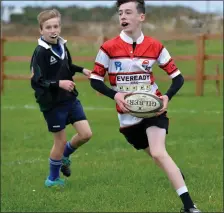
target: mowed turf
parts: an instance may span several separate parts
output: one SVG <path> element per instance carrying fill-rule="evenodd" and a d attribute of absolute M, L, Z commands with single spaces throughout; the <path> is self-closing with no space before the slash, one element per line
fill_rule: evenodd
<path fill-rule="evenodd" d="M 79 93 L 79 98 L 82 102 L 93 132 L 93 136 L 90 142 L 79 149 L 72 157 L 72 176 L 66 180 L 66 187 L 62 190 L 46 189 L 43 182 L 48 174 L 48 159 L 50 150 L 53 143 L 51 134 L 47 130 L 44 119 L 35 102 L 29 81 L 17 81 L 7 80 L 5 84 L 5 89 L 1 99 L 1 179 L 2 183 L 1 192 L 1 212 L 8 212 L 139 212 L 178 212 L 182 204 L 165 175 L 143 151 L 137 151 L 131 147 L 119 133 L 117 115 L 114 108 L 115 103 L 106 97 L 97 95 L 95 91 L 90 87 L 89 82 L 76 82 Z M 205 85 L 205 95 L 201 97 L 195 97 L 195 82 L 186 82 L 179 94 L 173 98 L 169 105 L 170 130 L 167 139 L 167 150 L 185 174 L 187 185 L 192 196 L 199 208 L 204 212 L 223 212 L 223 96 L 216 96 L 215 81 L 207 81 Z M 6 55 L 22 55 L 27 56 L 32 54 L 35 43 L 6 43 L 5 50 Z M 170 42 L 166 44 L 172 55 L 197 54 L 193 43 L 185 42 L 181 43 Z M 7 62 L 5 66 L 7 74 L 29 74 L 29 63 Z M 69 43 L 72 55 L 90 55 L 95 56 L 97 50 L 88 44 L 78 48 Z M 195 74 L 195 63 L 178 61 L 177 64 L 183 74 Z M 222 44 L 218 42 L 207 42 L 207 53 L 214 54 L 222 54 Z M 214 74 L 217 62 L 223 70 L 221 61 L 208 61 L 205 73 Z M 162 92 L 166 91 L 171 82 L 158 82 Z M 67 130 L 68 141 L 75 132 L 70 125 Z M 91 69 L 94 63 L 77 62 Z M 155 68 L 155 75 L 165 75 L 160 69 Z"/>

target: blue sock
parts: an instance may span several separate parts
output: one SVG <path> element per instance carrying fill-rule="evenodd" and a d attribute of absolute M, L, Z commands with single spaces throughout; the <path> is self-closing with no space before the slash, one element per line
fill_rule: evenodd
<path fill-rule="evenodd" d="M 60 172 L 60 168 L 62 163 L 61 164 L 61 160 L 54 160 L 50 158 L 49 160 L 50 166 L 50 174 L 48 178 L 49 178 L 49 180 L 53 181 L 58 178 L 60 177 L 59 172 Z"/>
<path fill-rule="evenodd" d="M 71 142 L 67 142 L 65 148 L 63 155 L 65 157 L 69 157 L 76 149 L 77 148 L 73 148 L 70 143 Z"/>

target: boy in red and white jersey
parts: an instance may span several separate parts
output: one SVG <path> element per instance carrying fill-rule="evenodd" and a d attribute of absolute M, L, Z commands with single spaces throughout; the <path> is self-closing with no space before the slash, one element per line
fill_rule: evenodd
<path fill-rule="evenodd" d="M 120 124 L 120 132 L 124 135 L 128 142 L 138 150 L 143 149 L 152 157 L 156 164 L 164 170 L 177 193 L 180 197 L 183 203 L 184 207 L 180 212 L 191 213 L 199 213 L 190 196 L 181 172 L 166 150 L 165 143 L 166 134 L 168 133 L 169 120 L 166 115 L 168 104 L 172 97 L 177 93 L 184 83 L 184 79 L 180 71 L 176 66 L 167 49 L 157 40 L 142 33 L 142 23 L 145 19 L 145 5 L 144 0 L 117 0 L 117 4 L 120 24 L 122 28 L 120 35 L 112 39 L 105 42 L 101 47 L 96 57 L 94 69 L 91 75 L 91 86 L 96 90 L 114 100 L 115 100 Z M 138 118 L 131 115 L 126 107 L 128 103 L 123 99 L 126 95 L 135 91 L 141 91 L 153 93 L 159 96 L 163 101 L 163 107 L 156 117 L 149 118 Z M 165 71 L 172 80 L 172 84 L 164 95 L 161 94 L 155 81 L 152 68 L 156 62 L 161 69 Z M 107 87 L 104 83 L 104 78 L 107 72 L 110 84 L 112 88 Z"/>

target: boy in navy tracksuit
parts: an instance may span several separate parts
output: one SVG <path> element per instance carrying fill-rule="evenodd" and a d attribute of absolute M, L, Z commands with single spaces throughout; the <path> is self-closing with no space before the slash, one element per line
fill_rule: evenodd
<path fill-rule="evenodd" d="M 66 40 L 65 40 L 59 36 L 61 31 L 61 14 L 56 10 L 48 10 L 41 12 L 38 16 L 41 37 L 38 41 L 38 45 L 35 50 L 32 57 L 30 67 L 32 74 L 31 81 L 31 85 L 35 92 L 35 97 L 40 109 L 43 114 L 48 126 L 48 130 L 53 133 L 54 144 L 51 150 L 49 162 L 50 164 L 50 172 L 45 182 L 46 186 L 64 186 L 64 180 L 60 178 L 60 171 L 67 177 L 71 175 L 70 166 L 70 161 L 69 156 L 80 146 L 86 142 L 91 138 L 92 133 L 81 104 L 77 98 L 78 94 L 72 77 L 77 71 L 89 77 L 91 71 L 82 67 L 77 66 L 72 63 L 71 57 L 69 51 L 66 46 Z M 71 140 L 66 143 L 66 139 L 65 128 L 67 124 L 72 124 L 78 133 L 73 136 Z"/>

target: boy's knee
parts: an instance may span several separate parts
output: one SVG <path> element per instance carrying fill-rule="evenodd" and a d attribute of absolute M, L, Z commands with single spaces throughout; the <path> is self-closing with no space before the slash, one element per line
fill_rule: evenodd
<path fill-rule="evenodd" d="M 150 153 L 152 158 L 154 159 L 152 160 L 159 161 L 160 161 L 165 158 L 168 157 L 168 153 L 165 151 L 151 151 Z"/>
<path fill-rule="evenodd" d="M 81 140 L 86 142 L 90 140 L 92 136 L 92 132 L 90 131 L 84 131 L 78 135 L 81 137 Z"/>

